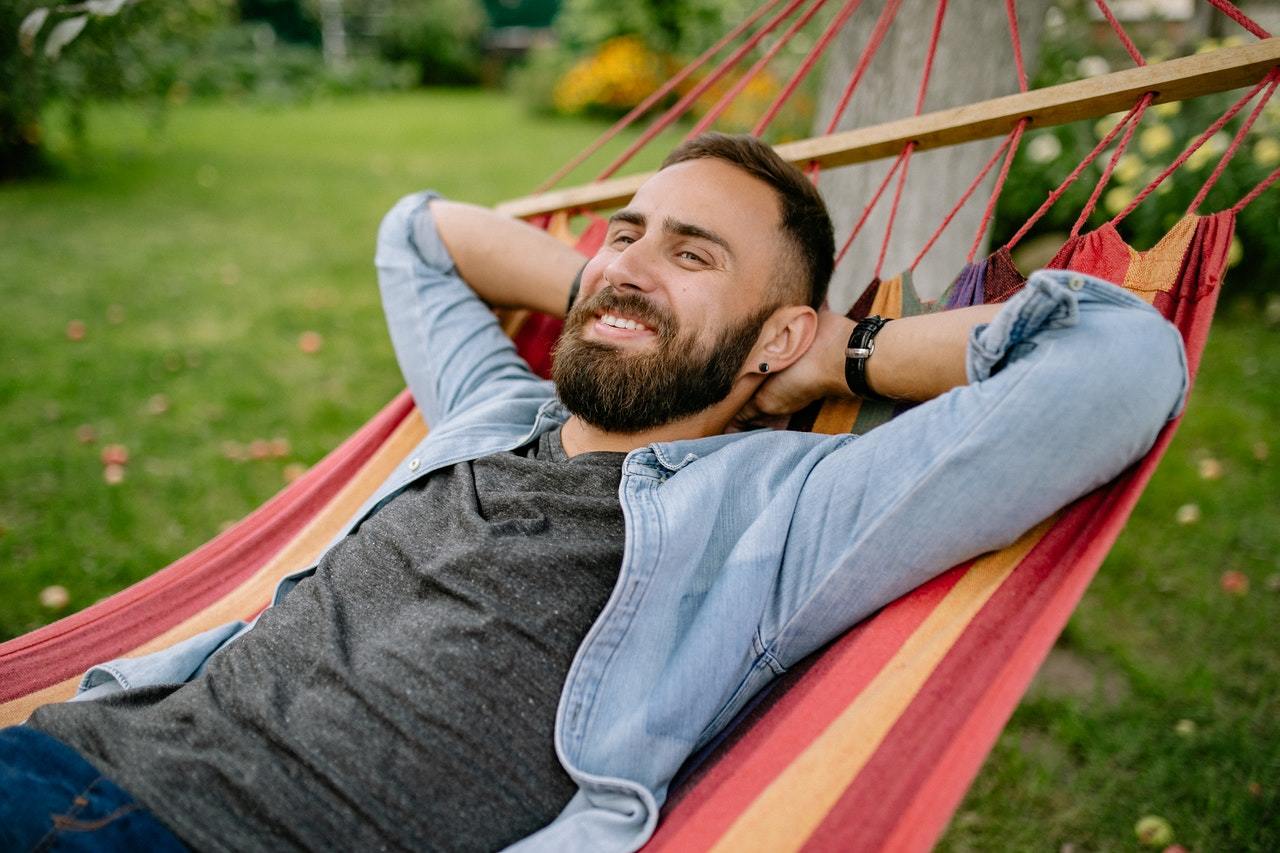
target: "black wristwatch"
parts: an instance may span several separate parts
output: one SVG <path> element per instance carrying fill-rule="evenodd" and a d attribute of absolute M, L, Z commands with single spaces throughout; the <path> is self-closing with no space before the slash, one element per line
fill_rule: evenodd
<path fill-rule="evenodd" d="M 875 337 L 890 320 L 875 314 L 859 321 L 852 332 L 846 349 L 845 376 L 848 388 L 860 398 L 892 402 L 891 398 L 876 393 L 869 387 L 866 376 L 866 363 L 875 350 L 874 341 Z"/>

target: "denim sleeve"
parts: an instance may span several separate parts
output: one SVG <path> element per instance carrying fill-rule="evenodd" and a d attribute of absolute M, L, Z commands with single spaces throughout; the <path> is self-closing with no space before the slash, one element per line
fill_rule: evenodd
<path fill-rule="evenodd" d="M 773 605 L 761 633 L 782 665 L 789 665 L 871 613 L 957 563 L 1009 544 L 1059 508 L 1116 477 L 1150 448 L 1166 422 L 1181 411 L 1188 381 L 1181 335 L 1149 305 L 1114 285 L 1072 272 L 1040 271 L 990 322 L 972 331 L 967 360 L 969 383 L 915 408 L 862 437 L 843 443 L 814 466 L 800 494 Z"/>
<path fill-rule="evenodd" d="M 384 309 L 398 363 L 419 409 L 427 423 L 435 427 L 478 402 L 497 400 L 541 382 L 530 370 L 500 326 L 494 314 L 463 281 L 437 231 L 428 203 L 439 195 L 428 191 L 404 197 L 385 216 L 379 230 L 375 260 Z"/>

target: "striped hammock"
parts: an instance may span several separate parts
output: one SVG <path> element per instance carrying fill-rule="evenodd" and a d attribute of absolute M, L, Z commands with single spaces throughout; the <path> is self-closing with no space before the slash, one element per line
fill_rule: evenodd
<path fill-rule="evenodd" d="M 1068 506 L 1008 547 L 953 568 L 872 616 L 786 675 L 715 742 L 686 765 L 646 850 L 928 850 L 939 836 L 1013 709 L 1123 526 L 1178 425 L 1168 424 L 1149 453 L 1115 481 Z M 73 696 L 80 674 L 101 660 L 151 653 L 232 620 L 252 618 L 265 607 L 279 578 L 315 561 L 336 533 L 422 438 L 426 428 L 406 390 L 318 464 L 249 516 L 197 550 L 130 588 L 25 636 L 0 644 L 0 726 L 22 722 L 36 706 Z M 1008 298 L 1024 281 L 1009 257 L 1010 248 L 1096 157 L 1112 146 L 1109 161 L 1071 236 L 1051 264 L 1118 282 L 1156 307 L 1180 329 L 1194 378 L 1216 303 L 1237 212 L 1280 177 L 1276 171 L 1227 211 L 1201 217 L 1195 211 L 1280 80 L 1268 63 L 1261 81 L 1197 139 L 1113 221 L 1084 234 L 1082 226 L 1153 95 L 1139 88 L 1134 105 L 1010 243 L 982 261 L 972 257 L 942 299 L 925 303 L 912 287 L 911 271 L 873 283 L 849 314 L 895 317 Z M 1115 225 L 1256 95 L 1262 95 L 1188 213 L 1152 249 L 1137 252 L 1122 240 Z M 790 426 L 829 433 L 866 432 L 896 414 L 884 404 L 828 401 L 794 417 Z M 546 376 L 559 320 L 516 312 L 504 324 L 533 369 Z M 1003 161 L 980 236 L 1028 120 L 1015 118 L 1004 143 L 944 221 L 945 225 L 1001 157 Z M 560 215 L 541 223 L 589 255 L 604 237 L 598 220 L 575 239 Z M 898 172 L 895 206 L 915 140 L 907 140 L 866 210 L 871 210 Z M 605 206 L 612 196 L 598 187 L 560 203 L 559 209 Z M 760 20 L 782 1 L 770 0 L 702 59 Z M 793 0 L 751 36 L 756 42 L 802 5 Z M 870 57 L 899 3 L 887 2 L 865 55 Z M 820 49 L 859 3 L 848 1 L 818 43 Z M 866 65 L 860 61 L 844 98 L 845 105 Z M 653 126 L 660 130 L 679 114 L 668 110 Z M 1128 47 L 1132 47 L 1101 0 L 1096 0 Z M 1227 0 L 1207 0 L 1221 10 L 1238 13 Z M 755 130 L 759 133 L 777 111 L 775 103 Z M 939 0 L 934 45 L 946 3 Z M 1007 3 L 1016 48 L 1016 18 Z"/>

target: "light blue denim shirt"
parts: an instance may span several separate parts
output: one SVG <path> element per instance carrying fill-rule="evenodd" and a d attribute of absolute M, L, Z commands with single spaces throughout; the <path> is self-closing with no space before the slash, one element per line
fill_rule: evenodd
<path fill-rule="evenodd" d="M 650 445 L 627 454 L 619 492 L 627 528 L 624 555 L 615 589 L 578 650 L 562 690 L 554 734 L 556 753 L 580 789 L 555 822 L 511 848 L 523 851 L 629 851 L 652 835 L 672 778 L 685 759 L 731 721 L 752 695 L 801 659 L 892 600 L 960 561 L 1007 544 L 1056 509 L 1114 477 L 1150 447 L 1163 423 L 1179 411 L 1187 382 L 1181 338 L 1151 307 L 1115 286 L 1068 271 L 1042 271 L 988 324 L 973 331 L 967 361 L 969 384 L 913 409 L 864 437 L 764 430 Z M 399 364 L 431 431 L 353 518 L 345 534 L 403 486 L 442 467 L 519 446 L 568 418 L 550 383 L 532 374 L 492 315 L 461 279 L 434 228 L 425 192 L 398 201 L 381 224 L 375 263 Z M 249 626 L 236 622 L 149 657 L 105 664 L 86 675 L 83 698 L 142 684 L 183 681 L 199 673 L 212 653 Z M 277 602 L 312 568 L 281 581 Z"/>

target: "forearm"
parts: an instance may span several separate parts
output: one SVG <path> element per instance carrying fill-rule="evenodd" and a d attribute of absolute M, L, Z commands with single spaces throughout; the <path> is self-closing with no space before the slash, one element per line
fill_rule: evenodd
<path fill-rule="evenodd" d="M 518 220 L 472 205 L 438 199 L 431 202 L 431 210 L 439 233 L 463 280 L 488 304 L 495 307 L 527 308 L 558 316 L 564 316 L 571 282 L 585 261 L 581 254 L 540 229 Z"/>
<path fill-rule="evenodd" d="M 894 399 L 920 401 L 931 399 L 967 382 L 965 362 L 970 334 L 974 326 L 991 321 L 1001 305 L 981 305 L 900 319 L 888 323 L 876 336 L 874 353 L 867 363 L 867 379 L 872 391 Z"/>
<path fill-rule="evenodd" d="M 866 375 L 869 387 L 876 393 L 895 399 L 911 401 L 924 401 L 940 395 L 953 388 L 967 383 L 965 360 L 970 332 L 975 326 L 989 321 L 999 311 L 1000 305 L 982 305 L 893 320 L 883 327 L 875 338 L 873 355 L 867 360 Z M 820 337 L 818 345 L 825 347 L 824 361 L 828 366 L 827 392 L 840 396 L 852 396 L 844 378 L 845 348 L 856 322 L 839 317 Z"/>

